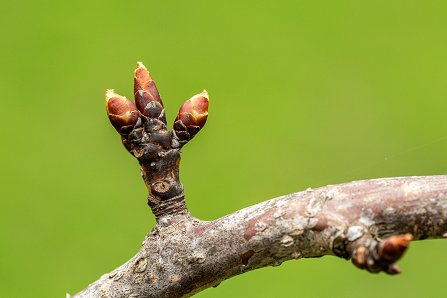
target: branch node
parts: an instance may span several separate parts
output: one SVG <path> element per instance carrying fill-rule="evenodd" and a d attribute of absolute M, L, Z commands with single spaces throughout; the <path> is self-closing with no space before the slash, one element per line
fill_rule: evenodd
<path fill-rule="evenodd" d="M 392 236 L 380 241 L 372 238 L 367 235 L 355 242 L 352 254 L 352 261 L 354 265 L 361 269 L 365 269 L 370 272 L 375 273 L 382 271 L 389 274 L 396 274 L 401 273 L 401 269 L 395 264 L 401 257 L 408 247 L 409 243 L 413 238 L 411 234 L 400 235 Z"/>

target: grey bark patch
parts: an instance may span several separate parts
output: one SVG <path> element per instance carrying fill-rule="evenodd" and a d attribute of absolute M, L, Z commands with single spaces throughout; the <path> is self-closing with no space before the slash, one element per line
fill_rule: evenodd
<path fill-rule="evenodd" d="M 288 247 L 294 244 L 294 240 L 291 236 L 287 235 L 284 235 L 281 240 L 281 246 L 286 247 Z"/>
<path fill-rule="evenodd" d="M 147 259 L 143 257 L 139 259 L 138 260 L 135 264 L 134 272 L 137 273 L 141 273 L 145 271 L 147 267 Z"/>
<path fill-rule="evenodd" d="M 196 254 L 192 256 L 190 260 L 190 263 L 201 264 L 205 263 L 206 259 L 205 255 L 201 254 Z"/>
<path fill-rule="evenodd" d="M 353 241 L 359 238 L 364 234 L 364 230 L 363 227 L 359 226 L 351 226 L 350 228 L 349 226 L 347 233 L 347 237 L 348 241 Z"/>

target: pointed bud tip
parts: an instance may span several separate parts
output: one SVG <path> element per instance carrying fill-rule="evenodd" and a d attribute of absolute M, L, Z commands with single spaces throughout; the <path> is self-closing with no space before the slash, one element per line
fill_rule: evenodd
<path fill-rule="evenodd" d="M 114 89 L 106 89 L 105 94 L 105 98 L 107 103 L 112 97 L 119 96 L 119 95 L 114 92 Z"/>
<path fill-rule="evenodd" d="M 108 114 L 119 115 L 124 113 L 129 109 L 129 105 L 128 101 L 129 101 L 127 98 L 116 93 L 115 93 L 113 89 L 107 89 L 105 93 L 106 105 L 107 110 Z"/>
<path fill-rule="evenodd" d="M 199 95 L 203 95 L 202 96 L 207 98 L 209 101 L 209 92 L 208 94 L 207 90 L 204 89 Z"/>
<path fill-rule="evenodd" d="M 107 111 L 109 115 L 122 116 L 127 113 L 134 112 L 132 111 L 137 111 L 135 106 L 134 103 L 129 100 L 125 97 L 115 93 L 113 89 L 107 89 L 105 94 Z"/>
<path fill-rule="evenodd" d="M 413 237 L 411 234 L 400 235 L 392 236 L 384 240 L 381 246 L 379 253 L 380 256 L 388 260 L 395 261 L 399 259 L 408 247 Z"/>
<path fill-rule="evenodd" d="M 407 248 L 409 244 L 413 239 L 413 236 L 410 234 L 403 234 L 405 235 L 400 235 L 394 236 L 389 238 L 389 241 L 394 245 L 403 249 Z"/>
<path fill-rule="evenodd" d="M 208 94 L 205 89 L 202 93 L 195 95 L 189 99 L 184 105 L 181 110 L 182 111 L 186 111 L 194 114 L 194 117 L 200 116 L 200 115 L 204 116 L 208 115 L 208 113 L 209 99 Z M 192 104 L 192 106 L 188 105 L 188 101 Z"/>
<path fill-rule="evenodd" d="M 147 69 L 143 63 L 139 61 L 137 63 L 137 69 L 140 68 L 142 68 L 147 70 Z"/>
<path fill-rule="evenodd" d="M 130 132 L 134 126 L 138 123 L 139 117 L 139 113 L 134 103 L 129 100 L 125 97 L 119 95 L 113 92 L 113 90 L 107 90 L 106 95 L 107 105 L 106 103 L 107 114 L 111 123 L 120 134 L 124 135 Z"/>
<path fill-rule="evenodd" d="M 413 238 L 412 234 L 406 233 L 408 234 L 403 235 L 404 240 L 408 242 L 412 241 L 413 239 Z"/>
<path fill-rule="evenodd" d="M 148 84 L 148 81 L 153 81 L 153 80 L 148 70 L 142 62 L 137 62 L 137 67 L 134 72 L 134 76 L 135 82 L 134 91 L 138 89 L 145 89 L 149 87 L 145 85 Z"/>

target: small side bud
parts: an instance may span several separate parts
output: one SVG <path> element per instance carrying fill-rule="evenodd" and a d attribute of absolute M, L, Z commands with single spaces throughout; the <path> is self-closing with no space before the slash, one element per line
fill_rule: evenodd
<path fill-rule="evenodd" d="M 413 238 L 411 234 L 406 234 L 402 235 L 391 236 L 381 241 L 374 239 L 367 239 L 368 241 L 364 242 L 367 246 L 361 244 L 353 250 L 352 261 L 354 265 L 361 269 L 364 269 L 372 273 L 377 273 L 381 271 L 391 275 L 397 274 L 401 273 L 401 269 L 394 263 L 399 260 L 408 247 Z"/>
<path fill-rule="evenodd" d="M 115 128 L 121 135 L 126 135 L 130 133 L 135 125 L 138 123 L 139 117 L 139 113 L 134 103 L 129 100 L 125 97 L 119 95 L 114 92 L 115 91 L 110 89 L 105 92 L 107 113 L 111 123 Z"/>
<path fill-rule="evenodd" d="M 409 244 L 413 238 L 411 234 L 400 235 L 392 236 L 384 240 L 380 245 L 378 251 L 379 257 L 390 262 L 394 262 L 398 260 L 406 250 L 408 248 Z"/>
<path fill-rule="evenodd" d="M 174 123 L 174 131 L 177 138 L 180 144 L 183 145 L 195 136 L 205 124 L 207 119 L 208 113 L 209 96 L 205 89 L 202 93 L 195 95 L 185 102 L 180 109 Z"/>
<path fill-rule="evenodd" d="M 134 94 L 136 106 L 141 113 L 148 118 L 161 120 L 162 122 L 166 124 L 165 113 L 162 101 L 160 97 L 159 93 L 153 80 L 145 66 L 141 62 L 137 62 L 137 69 L 135 70 L 134 83 Z"/>

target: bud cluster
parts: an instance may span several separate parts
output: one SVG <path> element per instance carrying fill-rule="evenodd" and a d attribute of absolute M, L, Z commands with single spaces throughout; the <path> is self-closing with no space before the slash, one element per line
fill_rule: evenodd
<path fill-rule="evenodd" d="M 134 90 L 135 104 L 123 96 L 118 95 L 111 89 L 106 91 L 107 113 L 112 124 L 115 128 L 124 138 L 123 140 L 127 139 L 132 131 L 138 128 L 139 133 L 134 134 L 143 140 L 162 141 L 164 148 L 168 137 L 172 139 L 172 148 L 178 148 L 184 145 L 196 135 L 206 123 L 208 112 L 209 99 L 208 94 L 205 90 L 201 93 L 193 96 L 182 105 L 175 120 L 173 128 L 173 135 L 166 136 L 166 122 L 164 106 L 154 81 L 145 66 L 138 61 L 134 76 Z M 144 129 L 148 135 L 146 139 L 141 132 L 143 123 Z M 133 143 L 135 143 L 135 137 L 133 137 Z"/>

